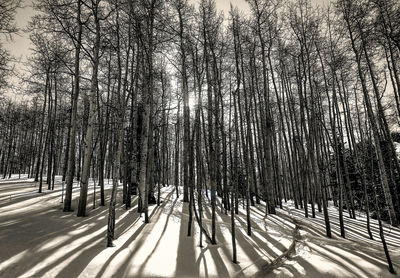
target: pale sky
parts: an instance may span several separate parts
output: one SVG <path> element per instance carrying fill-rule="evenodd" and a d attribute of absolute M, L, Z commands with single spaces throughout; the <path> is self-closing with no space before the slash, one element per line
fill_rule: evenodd
<path fill-rule="evenodd" d="M 21 65 L 16 65 L 17 68 L 22 69 L 27 56 L 29 56 L 31 47 L 29 38 L 28 34 L 22 32 L 22 31 L 27 25 L 27 24 L 34 13 L 32 6 L 32 0 L 23 0 L 23 8 L 18 9 L 16 17 L 17 26 L 22 30 L 20 35 L 15 35 L 12 41 L 6 41 L 2 38 L 5 47 L 9 50 L 12 55 L 21 61 Z M 245 13 L 249 12 L 249 6 L 245 0 L 216 0 L 216 5 L 218 10 L 223 11 L 226 17 L 228 16 L 231 2 L 234 7 L 238 7 L 240 11 Z M 328 2 L 330 0 L 311 0 L 313 4 L 322 5 Z M 198 0 L 189 0 L 189 2 L 194 3 L 198 2 Z"/>
<path fill-rule="evenodd" d="M 29 54 L 30 43 L 28 35 L 21 32 L 21 35 L 14 36 L 13 40 L 4 42 L 5 47 L 10 51 L 13 56 L 24 59 L 27 54 Z M 24 8 L 18 9 L 16 17 L 17 26 L 22 30 L 27 26 L 27 24 L 34 13 L 32 6 L 32 0 L 23 0 Z M 230 8 L 230 2 L 233 6 L 237 6 L 241 10 L 245 12 L 249 10 L 249 7 L 245 0 L 216 0 L 216 4 L 218 9 L 224 12 L 225 16 L 227 16 L 229 12 Z M 193 3 L 198 2 L 197 0 L 188 0 Z"/>
<path fill-rule="evenodd" d="M 21 32 L 21 35 L 17 35 L 13 37 L 13 40 L 9 42 L 7 41 L 4 43 L 11 53 L 13 55 L 17 57 L 24 56 L 28 53 L 29 45 L 29 39 L 28 35 Z M 25 28 L 28 22 L 33 15 L 34 11 L 32 7 L 32 0 L 24 0 L 23 8 L 18 9 L 16 17 L 17 26 L 21 29 Z"/>
<path fill-rule="evenodd" d="M 29 51 L 29 40 L 28 35 L 22 33 L 20 36 L 14 36 L 13 42 L 5 42 L 5 46 L 10 50 L 11 54 L 17 57 L 25 56 Z M 16 19 L 18 27 L 22 29 L 26 27 L 27 24 L 34 12 L 32 8 L 32 0 L 23 0 L 24 4 L 24 8 L 18 9 Z M 231 2 L 234 7 L 236 6 L 245 13 L 249 11 L 249 7 L 245 0 L 216 0 L 216 4 L 218 9 L 224 12 L 225 16 L 228 16 Z M 318 4 L 324 4 L 329 0 L 312 0 L 313 3 Z M 190 0 L 190 2 L 199 2 L 196 0 Z"/>

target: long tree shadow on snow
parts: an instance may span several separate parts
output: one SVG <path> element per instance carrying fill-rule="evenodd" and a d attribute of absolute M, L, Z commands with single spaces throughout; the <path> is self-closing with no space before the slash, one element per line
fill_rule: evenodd
<path fill-rule="evenodd" d="M 324 233 L 325 229 L 324 219 L 322 213 L 317 213 L 317 218 L 305 218 L 302 210 L 295 209 L 291 209 L 289 215 L 295 216 L 295 220 L 305 235 L 296 241 L 296 253 L 291 256 L 281 264 L 276 267 L 282 277 L 390 277 L 394 277 L 387 269 L 387 263 L 381 245 L 379 237 L 374 237 L 379 240 L 372 241 L 367 236 L 365 219 L 359 219 L 355 220 L 344 216 L 347 235 L 350 235 L 348 239 L 343 239 L 337 235 L 337 228 L 339 230 L 338 217 L 334 210 L 330 209 L 331 226 L 335 232 L 333 239 L 327 238 Z M 268 272 L 261 272 L 259 277 L 273 277 L 277 274 L 270 268 Z M 393 254 L 392 259 L 395 268 L 399 268 L 399 255 Z M 400 243 L 398 240 L 396 243 L 397 233 L 397 229 L 394 229 L 390 235 L 394 244 Z M 378 233 L 377 223 L 371 223 L 374 233 Z M 284 217 L 288 213 L 284 211 L 279 213 Z M 365 229 L 365 234 L 359 231 Z M 322 263 L 321 259 L 326 261 L 326 263 Z M 315 261 L 315 256 L 320 258 Z M 318 262 L 313 264 L 310 261 Z M 387 234 L 388 230 L 384 232 Z"/>
<path fill-rule="evenodd" d="M 105 232 L 101 232 L 102 228 L 105 231 L 107 220 L 108 207 L 98 207 L 93 210 L 88 209 L 89 216 L 82 218 L 76 218 L 75 212 L 69 213 L 63 213 L 58 206 L 50 205 L 52 206 L 44 206 L 34 210 L 27 209 L 22 216 L 19 214 L 8 217 L 15 220 L 5 227 L 3 225 L 0 240 L 1 245 L 6 252 L 1 254 L 1 262 L 11 261 L 8 265 L 1 270 L 0 277 L 17 277 L 29 273 L 34 269 L 32 275 L 40 277 L 45 275 L 49 271 L 60 267 L 59 277 L 69 277 L 74 276 L 80 273 L 83 267 L 105 247 Z M 127 213 L 118 226 L 117 231 L 126 228 L 129 224 L 128 218 L 131 215 Z M 12 248 L 7 248 L 8 240 L 15 237 L 15 233 L 19 233 L 18 238 L 21 241 L 14 243 Z M 116 217 L 118 218 L 124 211 L 121 205 L 117 205 Z M 74 195 L 73 206 L 76 207 L 78 197 Z M 1 218 L 7 222 L 7 214 L 3 214 Z M 24 256 L 17 256 L 22 253 Z M 45 198 L 51 198 L 50 195 Z M 60 250 L 66 250 L 61 253 Z M 68 264 L 64 263 L 69 260 Z"/>

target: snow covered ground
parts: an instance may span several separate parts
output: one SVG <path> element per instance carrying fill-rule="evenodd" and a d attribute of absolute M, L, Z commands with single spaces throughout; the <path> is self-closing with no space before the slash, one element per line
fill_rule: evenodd
<path fill-rule="evenodd" d="M 144 224 L 144 217 L 137 214 L 137 198 L 133 195 L 132 208 L 127 212 L 121 203 L 121 189 L 118 196 L 115 248 L 105 248 L 108 206 L 92 209 L 93 195 L 93 186 L 89 187 L 88 216 L 84 218 L 76 218 L 76 212 L 62 213 L 61 194 L 61 183 L 58 179 L 55 190 L 37 194 L 37 184 L 28 179 L 20 180 L 0 180 L 0 277 L 253 277 L 397 277 L 388 272 L 384 255 L 377 231 L 377 223 L 373 220 L 375 242 L 368 239 L 364 218 L 358 216 L 356 221 L 345 216 L 347 239 L 340 239 L 336 208 L 330 207 L 330 213 L 334 239 L 325 238 L 323 216 L 319 213 L 315 219 L 305 219 L 301 210 L 294 209 L 292 203 L 286 204 L 283 210 L 277 209 L 277 215 L 264 216 L 264 206 L 251 207 L 252 221 L 252 237 L 247 235 L 245 210 L 241 204 L 239 214 L 236 218 L 236 229 L 238 264 L 232 264 L 230 216 L 223 213 L 217 205 L 217 245 L 212 245 L 203 238 L 203 248 L 199 248 L 199 230 L 195 221 L 193 236 L 187 237 L 188 204 L 176 198 L 173 186 L 162 188 L 162 205 L 149 207 L 150 224 Z M 400 273 L 400 229 L 386 228 L 385 234 L 396 270 Z M 205 199 L 204 223 L 210 232 L 211 220 L 211 208 Z M 72 206 L 76 208 L 80 188 L 74 187 Z M 106 184 L 106 197 L 112 185 Z"/>
<path fill-rule="evenodd" d="M 344 223 L 346 234 L 346 239 L 340 238 L 340 229 L 337 209 L 330 205 L 329 212 L 331 226 L 333 234 L 331 240 L 325 236 L 325 223 L 322 213 L 316 213 L 317 218 L 304 218 L 304 211 L 295 209 L 292 203 L 284 204 L 284 210 L 278 210 L 278 215 L 285 215 L 299 226 L 299 232 L 295 241 L 295 252 L 280 264 L 275 266 L 266 277 L 382 277 L 400 277 L 399 275 L 390 274 L 387 267 L 387 262 L 379 235 L 379 228 L 376 220 L 371 219 L 371 228 L 374 240 L 369 239 L 366 223 L 366 219 L 365 215 L 360 213 L 356 215 L 356 219 L 352 219 L 344 212 Z M 400 229 L 391 227 L 390 225 L 384 224 L 384 232 L 386 241 L 396 273 L 400 274 Z"/>

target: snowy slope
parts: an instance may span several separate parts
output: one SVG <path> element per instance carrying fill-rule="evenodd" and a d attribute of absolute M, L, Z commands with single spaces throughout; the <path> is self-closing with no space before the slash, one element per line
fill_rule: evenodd
<path fill-rule="evenodd" d="M 118 197 L 115 247 L 105 248 L 106 242 L 107 206 L 92 209 L 93 186 L 89 188 L 88 216 L 84 218 L 77 218 L 74 213 L 62 213 L 61 194 L 61 182 L 57 183 L 56 190 L 38 194 L 34 183 L 27 180 L 22 183 L 18 182 L 0 181 L 0 277 L 254 277 L 396 277 L 387 272 L 386 263 L 377 233 L 377 223 L 373 221 L 375 242 L 368 239 L 365 224 L 365 219 L 360 216 L 355 220 L 344 217 L 348 239 L 342 239 L 337 235 L 338 229 L 336 208 L 330 208 L 332 227 L 335 234 L 333 239 L 327 239 L 324 235 L 324 225 L 322 214 L 318 214 L 316 219 L 304 219 L 302 211 L 294 209 L 290 202 L 275 215 L 264 216 L 264 206 L 251 207 L 252 221 L 252 237 L 247 235 L 245 210 L 241 203 L 240 212 L 236 217 L 236 229 L 238 264 L 232 264 L 230 215 L 222 213 L 219 203 L 217 207 L 217 245 L 212 245 L 203 238 L 203 247 L 199 248 L 199 228 L 194 221 L 193 237 L 187 237 L 188 211 L 188 204 L 182 202 L 182 198 L 177 199 L 172 186 L 162 188 L 162 203 L 160 207 L 152 206 L 148 209 L 151 216 L 150 224 L 144 224 L 144 218 L 137 213 L 137 198 L 132 198 L 133 208 L 126 212 L 121 203 L 122 193 L 120 189 Z M 386 229 L 385 233 L 395 267 L 399 272 L 400 229 Z M 211 231 L 211 211 L 207 200 L 205 200 L 204 223 L 207 230 Z M 75 187 L 73 207 L 76 207 L 79 188 Z M 111 186 L 106 185 L 107 197 Z"/>
<path fill-rule="evenodd" d="M 263 277 L 376 277 L 400 277 L 395 275 L 390 274 L 387 267 L 387 263 L 379 235 L 379 228 L 376 220 L 371 219 L 371 228 L 374 240 L 369 239 L 367 229 L 365 215 L 358 213 L 356 219 L 351 219 L 344 213 L 344 223 L 346 234 L 346 239 L 340 238 L 340 229 L 337 209 L 331 205 L 329 208 L 330 222 L 333 234 L 332 239 L 325 237 L 325 223 L 322 213 L 316 213 L 317 217 L 305 219 L 303 211 L 294 208 L 293 204 L 290 203 L 284 206 L 284 210 L 278 210 L 278 215 L 284 215 L 299 226 L 299 231 L 295 241 L 295 252 L 280 264 L 269 270 L 261 272 Z M 390 225 L 384 224 L 384 231 L 385 237 L 396 272 L 400 273 L 400 229 L 391 227 Z"/>

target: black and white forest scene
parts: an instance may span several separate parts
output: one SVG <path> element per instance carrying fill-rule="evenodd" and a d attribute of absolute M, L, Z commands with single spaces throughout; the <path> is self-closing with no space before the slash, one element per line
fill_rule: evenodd
<path fill-rule="evenodd" d="M 76 278 L 153 278 L 157 277 L 174 278 L 308 277 L 313 278 L 400 277 L 400 0 L 0 0 L 0 278 Z"/>

